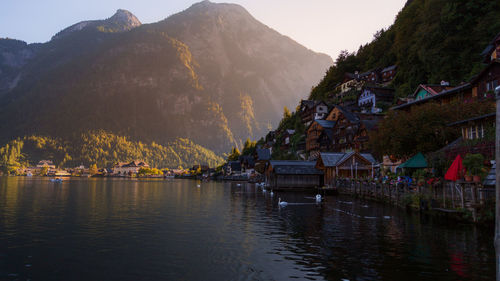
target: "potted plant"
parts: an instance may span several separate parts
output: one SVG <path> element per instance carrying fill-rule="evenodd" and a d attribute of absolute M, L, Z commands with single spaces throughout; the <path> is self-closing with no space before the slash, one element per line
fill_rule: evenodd
<path fill-rule="evenodd" d="M 483 161 L 484 163 L 484 156 L 481 154 L 467 154 L 463 161 L 463 164 L 467 171 L 466 179 L 465 180 L 470 182 L 472 176 L 473 181 L 476 182 L 480 182 L 481 180 L 481 175 L 483 174 L 484 166 Z"/>

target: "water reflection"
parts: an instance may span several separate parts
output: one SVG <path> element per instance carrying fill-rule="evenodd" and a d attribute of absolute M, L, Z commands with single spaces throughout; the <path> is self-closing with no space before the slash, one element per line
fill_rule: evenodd
<path fill-rule="evenodd" d="M 289 280 L 293 278 L 315 280 L 461 280 L 465 279 L 491 280 L 495 272 L 492 230 L 457 225 L 409 214 L 399 209 L 384 205 L 341 197 L 326 197 L 326 202 L 316 205 L 310 194 L 275 192 L 274 197 L 251 184 L 222 183 L 175 180 L 72 179 L 62 183 L 52 183 L 43 178 L 22 178 L 0 177 L 0 280 L 138 280 L 163 279 L 184 280 Z M 278 208 L 279 197 L 291 204 L 285 208 Z"/>

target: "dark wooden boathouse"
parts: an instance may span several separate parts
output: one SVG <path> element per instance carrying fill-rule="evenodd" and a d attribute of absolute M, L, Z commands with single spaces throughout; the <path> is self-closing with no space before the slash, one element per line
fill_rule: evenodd
<path fill-rule="evenodd" d="M 288 161 L 270 160 L 266 172 L 266 181 L 269 186 L 270 187 L 277 190 L 296 189 L 308 189 L 320 187 L 323 185 L 323 172 L 315 168 L 316 162 L 314 161 Z"/>

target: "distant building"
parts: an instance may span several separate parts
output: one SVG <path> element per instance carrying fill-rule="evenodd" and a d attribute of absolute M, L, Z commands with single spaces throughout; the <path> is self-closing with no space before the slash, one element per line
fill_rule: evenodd
<path fill-rule="evenodd" d="M 38 168 L 45 168 L 45 167 L 49 169 L 49 170 L 52 169 L 56 169 L 56 166 L 54 165 L 52 160 L 42 160 L 35 166 Z"/>
<path fill-rule="evenodd" d="M 114 175 L 125 176 L 133 174 L 137 174 L 140 168 L 149 168 L 149 165 L 143 161 L 139 161 L 135 160 L 131 162 L 120 162 L 114 165 L 113 168 L 113 173 Z"/>
<path fill-rule="evenodd" d="M 295 130 L 288 129 L 284 131 L 282 135 L 283 139 L 281 146 L 281 149 L 284 150 L 288 150 L 290 147 L 291 141 L 291 137 L 294 135 L 295 131 Z"/>
<path fill-rule="evenodd" d="M 240 161 L 229 161 L 224 167 L 224 175 L 228 176 L 233 175 L 241 175 L 242 171 L 242 167 Z"/>

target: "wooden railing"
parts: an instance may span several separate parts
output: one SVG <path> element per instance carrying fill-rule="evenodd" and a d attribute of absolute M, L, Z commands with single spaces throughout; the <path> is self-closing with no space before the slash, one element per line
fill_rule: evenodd
<path fill-rule="evenodd" d="M 380 200 L 402 206 L 412 206 L 420 209 L 429 210 L 434 210 L 442 212 L 459 212 L 467 210 L 471 211 L 473 216 L 475 222 L 477 209 L 495 202 L 495 188 L 486 188 L 478 183 L 458 181 L 456 182 L 446 182 L 432 185 L 428 184 L 420 185 L 401 183 L 381 183 L 358 180 L 348 180 L 335 180 L 333 187 L 341 194 L 348 194 L 358 196 L 363 198 Z"/>

